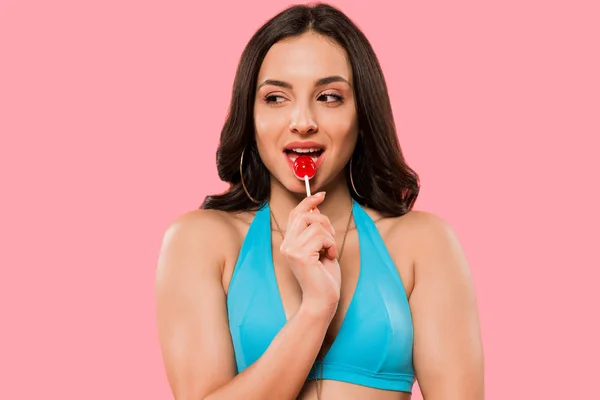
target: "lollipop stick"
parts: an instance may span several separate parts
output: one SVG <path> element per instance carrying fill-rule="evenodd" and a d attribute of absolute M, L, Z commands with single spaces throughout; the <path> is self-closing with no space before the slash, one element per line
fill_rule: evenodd
<path fill-rule="evenodd" d="M 306 188 L 307 196 L 311 196 L 309 181 L 309 179 L 307 175 L 305 175 L 304 178 Z M 310 212 L 313 212 L 313 209 L 310 209 Z"/>
<path fill-rule="evenodd" d="M 305 175 L 304 178 L 306 189 L 307 197 L 311 196 L 309 181 L 309 179 L 307 175 Z"/>

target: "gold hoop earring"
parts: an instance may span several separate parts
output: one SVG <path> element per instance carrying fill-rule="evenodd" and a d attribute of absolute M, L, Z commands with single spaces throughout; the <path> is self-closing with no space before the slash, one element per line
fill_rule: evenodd
<path fill-rule="evenodd" d="M 262 202 L 260 202 L 255 199 L 250 195 L 244 182 L 242 166 L 243 164 L 243 160 L 245 149 L 242 152 L 240 160 L 240 177 L 242 186 L 247 196 L 252 202 L 256 204 L 260 204 Z"/>
<path fill-rule="evenodd" d="M 352 168 L 352 162 L 353 160 L 351 156 L 351 158 L 349 168 L 349 172 L 351 184 L 352 188 L 353 188 L 354 192 L 359 198 L 363 198 L 363 196 L 358 193 L 355 187 L 353 179 Z"/>

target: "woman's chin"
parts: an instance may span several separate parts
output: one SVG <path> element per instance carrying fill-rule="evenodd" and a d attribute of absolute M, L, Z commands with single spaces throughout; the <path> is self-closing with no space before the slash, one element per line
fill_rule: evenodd
<path fill-rule="evenodd" d="M 292 178 L 284 182 L 284 186 L 287 190 L 295 195 L 302 196 L 306 196 L 307 194 L 306 188 L 305 181 L 297 178 Z M 312 181 L 309 181 L 311 194 L 315 193 L 316 186 L 314 185 Z"/>
<path fill-rule="evenodd" d="M 291 171 L 283 171 L 282 173 L 276 174 L 279 176 L 276 179 L 282 188 L 291 193 L 300 197 L 306 197 L 307 194 L 305 180 L 297 178 Z M 313 194 L 317 193 L 319 191 L 323 190 L 323 183 L 321 178 L 325 177 L 317 175 L 309 180 L 310 193 Z"/>

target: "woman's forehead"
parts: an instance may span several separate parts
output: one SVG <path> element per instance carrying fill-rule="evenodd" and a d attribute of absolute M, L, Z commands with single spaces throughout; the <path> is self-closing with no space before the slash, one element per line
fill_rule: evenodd
<path fill-rule="evenodd" d="M 350 82 L 352 81 L 352 69 L 344 49 L 330 39 L 320 35 L 311 33 L 296 37 L 288 38 L 273 45 L 268 52 L 262 64 L 257 81 L 261 82 L 267 79 L 275 79 L 292 83 L 311 83 L 326 76 L 340 76 Z"/>

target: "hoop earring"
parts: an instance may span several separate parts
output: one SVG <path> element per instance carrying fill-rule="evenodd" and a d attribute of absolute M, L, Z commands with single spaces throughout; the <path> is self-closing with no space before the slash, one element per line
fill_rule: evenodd
<path fill-rule="evenodd" d="M 244 182 L 242 167 L 243 163 L 243 160 L 245 149 L 242 152 L 240 160 L 240 177 L 242 186 L 247 196 L 252 202 L 256 204 L 260 204 L 262 202 L 260 202 L 255 199 L 250 195 Z"/>
<path fill-rule="evenodd" d="M 363 198 L 363 196 L 358 193 L 355 187 L 353 179 L 352 168 L 352 164 L 353 158 L 351 157 L 349 168 L 349 172 L 352 189 L 354 190 L 354 192 L 359 198 Z"/>

